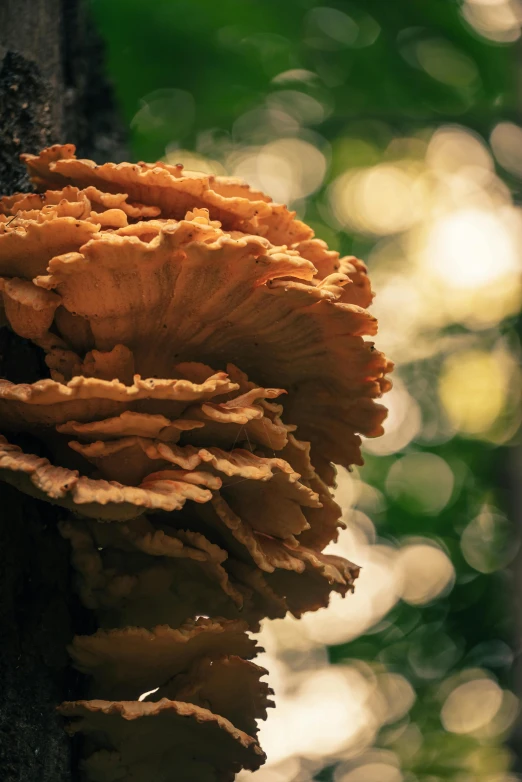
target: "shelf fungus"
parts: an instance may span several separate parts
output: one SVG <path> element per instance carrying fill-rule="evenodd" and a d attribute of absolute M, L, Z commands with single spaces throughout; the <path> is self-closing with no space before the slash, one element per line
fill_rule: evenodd
<path fill-rule="evenodd" d="M 259 630 L 260 621 L 327 607 L 331 593 L 351 592 L 360 569 L 346 560 L 323 552 L 344 525 L 331 494 L 336 465 L 361 464 L 361 437 L 380 436 L 386 411 L 377 401 L 388 388 L 392 365 L 365 337 L 375 335 L 377 323 L 368 310 L 373 295 L 364 263 L 354 258 L 339 258 L 285 207 L 234 179 L 191 172 L 166 164 L 99 164 L 76 158 L 74 147 L 66 145 L 23 156 L 38 192 L 0 198 L 0 290 L 3 325 L 35 345 L 46 368 L 34 383 L 17 383 L 8 377 L 0 379 L 0 478 L 40 500 L 62 506 L 60 532 L 70 543 L 79 594 L 100 628 L 91 636 L 74 637 L 69 650 L 74 666 L 90 678 L 89 699 L 60 704 L 68 732 L 83 736 L 82 777 L 88 782 L 192 782 L 232 780 L 242 768 L 256 770 L 265 759 L 257 741 L 257 722 L 272 704 L 264 670 L 253 662 L 257 649 L 248 632 Z"/>

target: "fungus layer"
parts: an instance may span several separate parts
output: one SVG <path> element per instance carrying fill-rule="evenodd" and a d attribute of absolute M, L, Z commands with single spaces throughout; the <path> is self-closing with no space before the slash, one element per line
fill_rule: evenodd
<path fill-rule="evenodd" d="M 257 770 L 264 760 L 264 755 L 255 739 L 236 728 L 225 718 L 197 705 L 163 698 L 154 702 L 92 700 L 88 701 L 66 702 L 60 705 L 59 710 L 68 719 L 68 730 L 71 735 L 82 732 L 91 751 L 81 764 L 85 777 L 96 782 L 113 782 L 118 779 L 127 782 L 170 782 L 176 780 L 187 782 L 231 782 L 242 768 Z"/>
<path fill-rule="evenodd" d="M 91 677 L 90 699 L 60 705 L 70 732 L 84 735 L 83 775 L 90 782 L 231 780 L 241 768 L 256 770 L 264 758 L 255 738 L 258 719 L 265 718 L 271 692 L 261 678 L 266 672 L 252 661 L 257 649 L 246 631 L 258 629 L 261 620 L 327 607 L 331 592 L 351 592 L 360 569 L 345 559 L 322 553 L 344 524 L 329 488 L 335 481 L 334 464 L 361 464 L 360 436 L 379 436 L 386 410 L 376 401 L 389 387 L 390 362 L 365 337 L 376 334 L 376 320 L 367 310 L 373 295 L 365 265 L 354 257 L 340 258 L 289 210 L 235 179 L 205 175 L 166 164 L 97 164 L 76 158 L 74 147 L 65 144 L 23 157 L 39 193 L 10 195 L 0 199 L 0 288 L 3 323 L 42 351 L 49 375 L 29 385 L 0 380 L 0 477 L 25 492 L 70 511 L 60 530 L 69 541 L 81 600 L 94 612 L 100 629 L 90 637 L 75 637 L 69 647 L 74 666 Z M 18 434 L 27 433 L 39 443 L 32 454 L 19 447 Z"/>

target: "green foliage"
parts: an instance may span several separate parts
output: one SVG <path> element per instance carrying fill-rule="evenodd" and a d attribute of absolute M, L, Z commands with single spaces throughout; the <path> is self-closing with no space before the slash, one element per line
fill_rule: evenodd
<path fill-rule="evenodd" d="M 289 70 L 306 69 L 318 75 L 306 85 L 308 94 L 325 96 L 331 111 L 320 130 L 330 140 L 351 120 L 382 122 L 380 139 L 428 122 L 459 121 L 486 132 L 499 110 L 516 115 L 516 73 L 511 49 L 482 39 L 463 24 L 455 0 L 417 0 L 332 2 L 329 7 L 348 16 L 358 28 L 357 34 L 328 16 L 320 27 L 312 0 L 222 0 L 218 4 L 207 0 L 158 0 L 145 8 L 141 0 L 91 0 L 95 16 L 108 45 L 108 65 L 125 118 L 130 122 L 140 107 L 140 101 L 157 90 L 176 89 L 186 91 L 193 100 L 189 110 L 183 104 L 177 117 L 157 117 L 157 125 L 145 134 L 134 129 L 132 140 L 136 156 L 151 159 L 162 156 L 165 145 L 175 138 L 181 146 L 193 148 L 199 133 L 215 128 L 228 134 L 235 120 L 275 90 L 272 79 Z M 418 46 L 423 43 L 445 47 L 446 65 L 435 79 L 418 64 Z M 337 28 L 338 41 L 329 36 L 330 27 Z"/>

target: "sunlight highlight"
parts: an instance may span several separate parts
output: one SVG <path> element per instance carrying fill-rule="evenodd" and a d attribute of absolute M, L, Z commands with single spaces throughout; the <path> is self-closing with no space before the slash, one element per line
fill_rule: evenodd
<path fill-rule="evenodd" d="M 347 172 L 337 179 L 330 188 L 329 200 L 333 213 L 340 224 L 360 232 L 381 235 L 396 233 L 407 229 L 422 216 L 422 193 L 415 188 L 415 173 L 404 166 L 381 164 L 370 168 Z"/>
<path fill-rule="evenodd" d="M 401 596 L 403 600 L 413 605 L 422 605 L 436 599 L 452 585 L 455 579 L 455 570 L 447 554 L 430 541 L 406 545 L 400 550 L 397 560 L 397 566 L 401 569 L 403 581 Z"/>
<path fill-rule="evenodd" d="M 491 284 L 503 277 L 520 271 L 520 260 L 510 232 L 499 216 L 479 209 L 465 209 L 448 215 L 436 222 L 428 235 L 426 253 L 426 264 L 429 270 L 442 279 L 447 285 L 459 288 L 473 288 Z"/>
<path fill-rule="evenodd" d="M 253 149 L 237 159 L 233 166 L 233 175 L 243 178 L 253 187 L 268 193 L 276 201 L 282 203 L 290 203 L 308 196 L 321 185 L 326 172 L 326 160 L 324 154 L 315 146 L 307 141 L 297 138 L 284 138 L 269 143 L 258 149 Z"/>
<path fill-rule="evenodd" d="M 501 414 L 506 401 L 508 383 L 513 371 L 513 360 L 501 351 L 489 352 L 478 350 L 470 350 L 451 355 L 446 359 L 439 377 L 439 395 L 449 419 L 460 432 L 471 435 L 485 435 Z"/>

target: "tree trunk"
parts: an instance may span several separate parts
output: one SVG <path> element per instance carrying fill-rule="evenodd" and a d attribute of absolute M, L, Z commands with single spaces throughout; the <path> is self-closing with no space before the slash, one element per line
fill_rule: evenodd
<path fill-rule="evenodd" d="M 66 646 L 74 633 L 93 632 L 92 620 L 74 595 L 68 546 L 58 533 L 56 524 L 63 512 L 53 506 L 29 498 L 0 482 L 0 781 L 5 782 L 63 782 L 76 779 L 74 750 L 54 709 L 61 700 L 82 697 L 84 679 L 69 668 Z M 79 154 L 100 160 L 119 160 L 125 155 L 122 130 L 115 113 L 110 88 L 104 80 L 101 47 L 81 0 L 0 0 L 0 194 L 31 189 L 18 155 L 22 152 L 35 152 L 50 144 L 68 141 L 77 144 Z M 49 374 L 38 349 L 4 328 L 0 330 L 0 376 L 15 382 L 32 382 Z M 44 455 L 39 443 L 27 437 L 18 439 L 24 449 Z"/>

